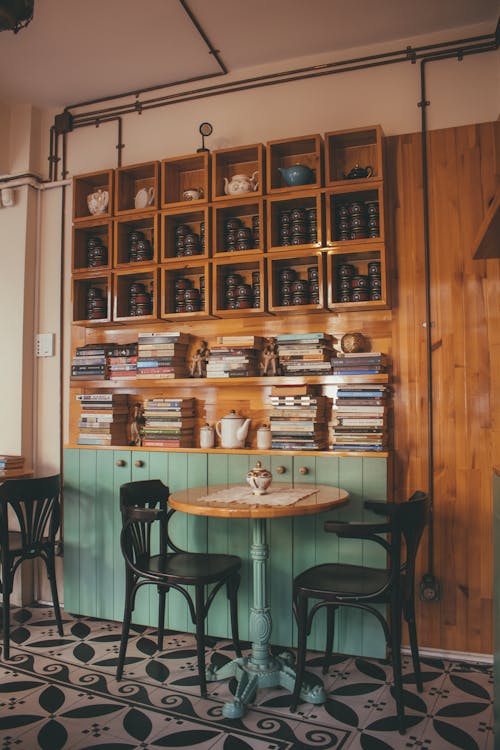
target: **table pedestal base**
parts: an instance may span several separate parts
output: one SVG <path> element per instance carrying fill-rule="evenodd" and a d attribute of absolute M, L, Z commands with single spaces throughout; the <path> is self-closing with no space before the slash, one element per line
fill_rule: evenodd
<path fill-rule="evenodd" d="M 247 705 L 254 700 L 257 689 L 281 686 L 289 691 L 293 692 L 295 681 L 295 671 L 293 667 L 294 660 L 291 654 L 285 652 L 277 657 L 270 656 L 266 664 L 257 666 L 252 660 L 252 656 L 234 659 L 220 668 L 207 667 L 206 676 L 208 682 L 236 677 L 238 684 L 234 701 L 225 703 L 222 712 L 226 718 L 235 719 L 243 717 L 246 711 Z M 326 700 L 326 693 L 321 685 L 309 685 L 303 683 L 300 694 L 301 699 L 313 704 L 323 704 Z"/>

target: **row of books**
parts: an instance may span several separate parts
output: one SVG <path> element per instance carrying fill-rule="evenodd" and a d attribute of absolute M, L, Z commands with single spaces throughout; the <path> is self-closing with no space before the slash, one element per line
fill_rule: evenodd
<path fill-rule="evenodd" d="M 76 399 L 80 402 L 81 411 L 78 424 L 79 431 L 76 443 L 83 445 L 108 446 L 113 445 L 126 445 L 128 441 L 127 431 L 129 411 L 128 406 L 128 399 L 126 394 L 105 393 L 94 393 L 92 394 L 77 394 Z"/>
<path fill-rule="evenodd" d="M 332 360 L 335 356 L 335 351 L 333 347 L 333 335 L 320 332 L 310 332 L 312 333 L 282 334 L 276 336 L 277 350 L 280 372 L 284 375 L 301 375 L 332 374 Z"/>
<path fill-rule="evenodd" d="M 311 385 L 300 386 L 279 386 L 273 387 L 269 398 L 273 408 L 270 414 L 271 447 L 276 449 L 291 450 L 326 450 L 328 437 L 327 426 L 332 401 L 327 397 L 318 393 L 318 387 Z"/>
<path fill-rule="evenodd" d="M 142 446 L 147 447 L 162 447 L 166 448 L 179 447 L 194 447 L 194 429 L 196 409 L 196 400 L 192 398 L 150 398 L 145 401 L 143 414 L 144 422 L 142 433 Z"/>
<path fill-rule="evenodd" d="M 360 352 L 358 353 L 343 353 L 339 355 L 331 360 L 334 375 L 371 375 L 387 373 L 387 360 L 386 355 L 380 352 Z"/>
<path fill-rule="evenodd" d="M 165 331 L 167 332 L 138 333 L 137 376 L 144 378 L 180 378 L 187 377 L 187 351 L 190 339 L 190 335 L 186 333 Z"/>
<path fill-rule="evenodd" d="M 206 376 L 218 378 L 223 377 L 240 377 L 257 376 L 259 373 L 260 359 L 264 342 L 264 337 L 249 335 L 233 336 L 222 336 L 218 337 L 217 343 L 211 347 L 208 355 L 206 367 Z"/>
<path fill-rule="evenodd" d="M 352 384 L 338 387 L 331 419 L 329 426 L 329 440 L 330 448 L 334 450 L 367 451 L 382 451 L 387 449 L 388 443 L 388 425 L 390 388 L 386 384 Z"/>
<path fill-rule="evenodd" d="M 23 469 L 25 460 L 22 455 L 0 454 L 0 470 L 1 472 L 14 470 L 18 471 Z"/>
<path fill-rule="evenodd" d="M 71 371 L 72 378 L 81 379 L 104 380 L 115 377 L 137 377 L 137 343 L 121 344 L 92 343 L 76 348 L 75 355 L 72 360 Z"/>

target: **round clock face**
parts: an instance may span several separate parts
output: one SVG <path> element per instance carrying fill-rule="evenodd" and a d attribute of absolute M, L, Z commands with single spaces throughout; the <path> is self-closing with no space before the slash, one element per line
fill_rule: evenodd
<path fill-rule="evenodd" d="M 213 132 L 213 128 L 211 124 L 207 122 L 202 122 L 199 128 L 200 133 L 204 136 L 208 136 Z"/>

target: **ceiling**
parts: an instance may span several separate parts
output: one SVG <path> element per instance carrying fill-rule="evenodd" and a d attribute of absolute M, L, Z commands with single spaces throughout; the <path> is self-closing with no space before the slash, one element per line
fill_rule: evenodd
<path fill-rule="evenodd" d="M 287 70 L 286 61 L 305 56 L 328 54 L 328 61 L 345 59 L 345 51 L 370 45 L 385 45 L 383 51 L 398 49 L 397 40 L 418 40 L 418 36 L 445 32 L 444 40 L 453 40 L 461 27 L 487 23 L 486 33 L 494 33 L 499 11 L 499 0 L 312 0 L 146 0 L 35 0 L 35 12 L 32 23 L 17 34 L 7 31 L 0 33 L 0 100 L 11 99 L 30 102 L 38 106 L 56 109 L 88 100 L 152 86 L 220 73 L 221 69 L 184 7 L 188 6 L 229 73 L 264 64 L 282 65 L 278 70 Z"/>

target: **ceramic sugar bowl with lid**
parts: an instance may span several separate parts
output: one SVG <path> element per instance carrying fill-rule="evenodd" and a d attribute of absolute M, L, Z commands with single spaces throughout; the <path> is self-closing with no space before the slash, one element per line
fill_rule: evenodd
<path fill-rule="evenodd" d="M 257 461 L 255 467 L 246 474 L 246 479 L 254 495 L 261 495 L 266 494 L 272 482 L 272 473 L 267 469 L 262 467 L 261 461 Z"/>

